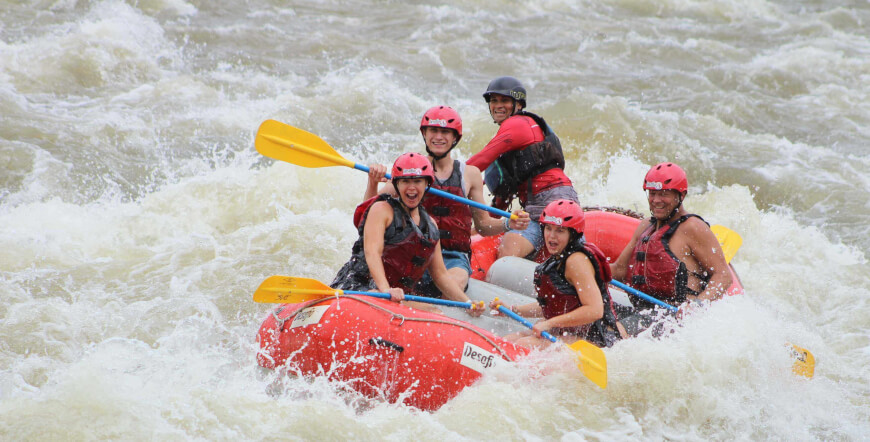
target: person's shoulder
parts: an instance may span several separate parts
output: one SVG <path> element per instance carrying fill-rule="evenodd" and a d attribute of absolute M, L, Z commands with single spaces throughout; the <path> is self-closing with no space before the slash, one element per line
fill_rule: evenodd
<path fill-rule="evenodd" d="M 392 213 L 393 209 L 392 206 L 387 199 L 381 199 L 381 200 L 374 202 L 371 206 L 369 210 L 370 216 L 379 213 L 385 213 L 387 212 Z"/>
<path fill-rule="evenodd" d="M 579 250 L 576 251 L 575 251 L 568 257 L 567 261 L 569 264 L 574 263 L 579 263 L 585 261 L 590 262 L 589 258 L 586 254 Z"/>
<path fill-rule="evenodd" d="M 711 231 L 709 225 L 701 218 L 697 216 L 688 216 L 682 223 L 686 231 L 699 232 Z"/>
<path fill-rule="evenodd" d="M 501 125 L 498 134 L 505 139 L 510 139 L 512 145 L 525 145 L 536 140 L 543 138 L 543 132 L 539 125 L 530 117 L 522 115 L 514 115 L 505 120 Z"/>
<path fill-rule="evenodd" d="M 469 174 L 479 174 L 481 173 L 480 169 L 476 166 L 471 165 L 466 162 L 465 163 L 465 172 Z"/>
<path fill-rule="evenodd" d="M 676 234 L 684 235 L 694 240 L 707 239 L 715 236 L 707 223 L 702 219 L 696 216 L 691 216 L 681 223 L 681 228 L 677 230 Z"/>
<path fill-rule="evenodd" d="M 590 272 L 595 270 L 594 269 L 592 262 L 586 254 L 580 251 L 576 251 L 569 256 L 566 261 L 566 272 L 570 273 L 571 271 L 580 272 L 581 274 Z"/>
<path fill-rule="evenodd" d="M 653 221 L 649 218 L 642 218 L 639 223 L 637 227 L 634 232 L 633 236 L 638 237 L 646 230 L 652 225 Z"/>
<path fill-rule="evenodd" d="M 501 126 L 502 128 L 523 127 L 529 127 L 537 124 L 534 119 L 528 116 L 524 115 L 513 115 L 504 120 Z"/>
<path fill-rule="evenodd" d="M 463 176 L 467 183 L 471 185 L 475 185 L 479 184 L 482 185 L 482 172 L 478 167 L 466 164 Z"/>

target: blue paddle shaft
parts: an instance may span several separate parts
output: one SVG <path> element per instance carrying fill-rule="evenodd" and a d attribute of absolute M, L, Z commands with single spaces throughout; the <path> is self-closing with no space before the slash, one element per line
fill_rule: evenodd
<path fill-rule="evenodd" d="M 503 305 L 499 305 L 498 310 L 503 314 L 519 322 L 531 330 L 533 328 L 533 324 L 521 316 L 515 313 L 508 308 Z M 546 331 L 542 331 L 541 335 L 552 342 L 556 344 L 557 339 Z"/>
<path fill-rule="evenodd" d="M 432 188 L 430 187 L 427 192 L 442 197 L 446 198 L 495 214 L 508 218 L 511 218 L 512 214 L 506 211 L 491 207 L 466 198 L 461 197 L 441 190 Z M 369 172 L 370 168 L 355 162 L 354 168 L 365 172 Z M 391 179 L 391 174 L 386 174 L 385 178 Z"/>
<path fill-rule="evenodd" d="M 413 301 L 446 306 L 455 307 L 459 307 L 468 309 L 472 308 L 472 304 L 468 302 L 464 302 L 425 297 L 410 295 L 404 295 L 404 299 L 407 301 Z M 385 299 L 389 299 L 391 298 L 390 294 L 381 292 L 351 291 L 345 290 L 342 293 L 347 294 L 361 295 L 375 297 Z"/>
<path fill-rule="evenodd" d="M 626 292 L 648 301 L 655 304 L 668 309 L 672 311 L 678 311 L 678 308 L 655 298 L 626 285 L 619 281 L 615 280 L 611 280 L 610 284 L 616 287 L 621 289 Z"/>

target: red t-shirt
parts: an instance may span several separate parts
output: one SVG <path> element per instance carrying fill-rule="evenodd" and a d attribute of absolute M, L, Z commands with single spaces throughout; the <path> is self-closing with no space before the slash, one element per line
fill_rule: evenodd
<path fill-rule="evenodd" d="M 530 145 L 544 140 L 544 136 L 541 128 L 532 118 L 521 115 L 515 115 L 502 122 L 497 133 L 489 143 L 479 152 L 467 160 L 466 164 L 478 167 L 482 172 L 504 153 L 515 150 L 520 150 Z M 562 169 L 552 168 L 532 178 L 532 190 L 535 195 L 544 190 L 560 186 L 572 186 L 571 182 Z M 521 201 L 526 201 L 526 183 L 522 182 L 518 190 Z"/>

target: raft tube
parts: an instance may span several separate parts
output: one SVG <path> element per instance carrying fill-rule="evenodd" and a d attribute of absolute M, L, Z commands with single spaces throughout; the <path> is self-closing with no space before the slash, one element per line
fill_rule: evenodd
<path fill-rule="evenodd" d="M 300 304 L 284 304 L 270 314 L 262 324 L 257 337 L 260 349 L 257 359 L 260 366 L 271 369 L 284 367 L 288 373 L 303 377 L 326 376 L 365 396 L 431 411 L 439 408 L 481 377 L 483 373 L 500 364 L 512 362 L 528 353 L 528 349 L 510 343 L 482 328 L 438 314 L 424 312 L 382 299 L 347 295 L 339 298 L 331 297 Z"/>

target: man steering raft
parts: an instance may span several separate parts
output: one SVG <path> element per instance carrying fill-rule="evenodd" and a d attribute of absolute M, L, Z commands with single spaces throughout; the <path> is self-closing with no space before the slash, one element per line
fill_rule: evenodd
<path fill-rule="evenodd" d="M 689 302 L 700 302 L 716 300 L 723 296 L 732 282 L 731 274 L 721 247 L 709 225 L 698 215 L 688 213 L 682 203 L 687 196 L 688 183 L 685 171 L 674 163 L 666 162 L 653 166 L 644 177 L 643 188 L 647 192 L 649 207 L 652 217 L 639 225 L 631 240 L 611 267 L 613 278 L 626 283 L 631 287 L 670 304 L 683 304 Z M 634 328 L 641 329 L 649 326 L 651 319 L 635 317 L 644 324 L 633 324 L 626 318 L 623 322 L 635 335 Z M 654 304 L 638 299 L 638 310 L 651 309 Z"/>
<path fill-rule="evenodd" d="M 486 171 L 485 183 L 493 195 L 493 207 L 503 209 L 509 207 L 514 197 L 518 198 L 522 207 L 529 212 L 532 222 L 528 229 L 521 231 L 512 229 L 503 236 L 497 257 L 514 256 L 533 258 L 543 245 L 541 230 L 535 221 L 549 202 L 559 199 L 564 199 L 579 202 L 571 181 L 564 172 L 565 161 L 559 139 L 542 117 L 526 111 L 526 88 L 515 77 L 500 77 L 491 81 L 483 95 L 494 123 L 499 125 L 498 132 L 484 148 L 468 160 L 467 164 Z"/>
<path fill-rule="evenodd" d="M 391 170 L 392 184 L 398 193 L 398 198 L 382 194 L 363 214 L 358 227 L 359 237 L 353 246 L 351 258 L 339 271 L 330 287 L 346 290 L 374 290 L 390 293 L 392 301 L 403 301 L 405 292 L 411 292 L 426 270 L 430 273 L 435 284 L 447 299 L 463 302 L 471 302 L 463 290 L 449 277 L 443 261 L 438 226 L 421 206 L 426 190 L 434 181 L 433 167 L 426 157 L 413 153 L 404 153 L 396 160 Z M 483 305 L 474 305 L 468 312 L 473 316 L 479 316 L 484 310 Z M 429 305 L 418 305 L 414 307 L 430 309 Z"/>

